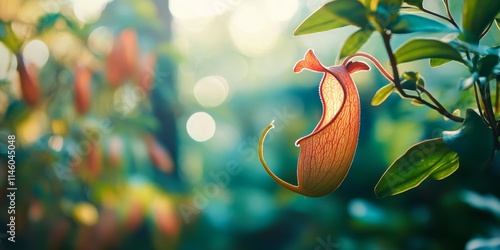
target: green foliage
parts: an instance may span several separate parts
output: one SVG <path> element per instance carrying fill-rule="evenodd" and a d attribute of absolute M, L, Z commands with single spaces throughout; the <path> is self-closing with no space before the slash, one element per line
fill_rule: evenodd
<path fill-rule="evenodd" d="M 338 28 L 350 25 L 354 25 L 360 27 L 365 27 L 368 22 L 365 14 L 366 10 L 363 4 L 355 0 L 337 0 L 326 4 L 318 9 L 302 22 L 295 31 L 293 35 L 300 35 L 314 33 Z"/>
<path fill-rule="evenodd" d="M 373 106 L 377 106 L 383 103 L 389 96 L 394 90 L 394 85 L 393 83 L 389 83 L 381 88 L 377 91 L 372 99 L 371 104 Z"/>
<path fill-rule="evenodd" d="M 495 17 L 500 11 L 500 1 L 496 0 L 465 0 L 464 2 L 462 20 L 463 31 L 460 38 L 467 42 L 476 44 L 480 41 L 481 35 L 485 30 L 490 23 L 494 21 Z"/>
<path fill-rule="evenodd" d="M 391 165 L 384 174 L 375 188 L 376 195 L 380 197 L 397 194 L 417 186 L 426 178 L 442 179 L 450 175 L 460 166 L 480 166 L 490 162 L 496 150 L 500 149 L 500 142 L 494 139 L 500 136 L 500 122 L 494 118 L 500 111 L 500 85 L 496 85 L 496 95 L 492 99 L 490 81 L 500 78 L 500 61 L 499 44 L 481 44 L 480 40 L 487 34 L 493 21 L 499 26 L 500 18 L 500 1 L 492 0 L 464 0 L 461 26 L 455 21 L 448 1 L 443 1 L 447 16 L 424 8 L 424 0 L 366 0 L 361 2 L 344 0 L 327 3 L 310 16 L 300 25 L 295 34 L 305 34 L 328 30 L 349 25 L 361 27 L 350 36 L 341 47 L 340 58 L 351 55 L 357 51 L 370 39 L 373 32 L 380 33 L 392 66 L 392 77 L 385 74 L 386 78 L 395 80 L 381 88 L 374 94 L 371 102 L 373 106 L 381 105 L 394 90 L 403 98 L 410 99 L 412 104 L 419 106 L 426 106 L 438 112 L 448 120 L 462 123 L 462 127 L 456 131 L 445 131 L 443 137 L 417 143 Z M 452 61 L 458 62 L 466 66 L 470 73 L 469 77 L 455 77 L 459 92 L 475 87 L 473 92 L 469 92 L 476 100 L 477 113 L 468 107 L 465 118 L 461 117 L 458 109 L 450 113 L 425 87 L 424 81 L 419 72 L 406 71 L 399 77 L 397 64 L 412 62 L 420 59 L 429 59 L 430 67 L 437 67 Z M 400 34 L 412 34 L 417 32 L 458 33 L 458 37 L 451 33 L 441 39 L 426 37 L 417 38 L 411 37 L 393 52 L 391 44 L 392 36 Z M 401 13 L 408 9 L 422 11 L 411 14 Z M 403 2 L 408 4 L 401 8 Z"/>
<path fill-rule="evenodd" d="M 348 38 L 344 44 L 341 50 L 340 54 L 340 58 L 343 58 L 352 54 L 358 51 L 366 42 L 369 38 L 373 32 L 373 30 L 371 29 L 359 29 L 359 30 L 355 32 L 350 36 Z"/>
<path fill-rule="evenodd" d="M 440 22 L 427 18 L 416 15 L 410 14 L 400 14 L 394 22 L 389 28 L 393 33 L 400 34 L 418 32 L 449 32 L 454 30 L 445 25 Z"/>
<path fill-rule="evenodd" d="M 0 26 L 3 26 L 2 30 L 3 35 L 1 36 L 0 37 L 0 42 L 2 42 L 6 47 L 12 51 L 19 51 L 19 49 L 21 45 L 21 43 L 12 29 L 10 23 L 4 23 L 0 21 Z"/>
<path fill-rule="evenodd" d="M 464 62 L 459 52 L 455 48 L 448 44 L 438 40 L 428 39 L 414 39 L 400 46 L 394 53 L 398 63 L 402 63 L 409 62 L 422 59 L 431 58 L 445 59 L 452 60 L 460 62 Z"/>
<path fill-rule="evenodd" d="M 466 166 L 475 167 L 484 165 L 492 157 L 494 150 L 494 141 L 495 139 L 489 127 L 484 123 L 482 119 L 475 111 L 468 109 L 466 112 L 466 116 L 461 128 L 455 131 L 447 131 L 443 132 L 443 139 L 447 146 L 459 155 L 460 159 L 460 166 Z"/>
<path fill-rule="evenodd" d="M 409 5 L 415 6 L 416 7 L 420 9 L 423 9 L 423 0 L 405 0 L 404 2 L 408 4 Z"/>
<path fill-rule="evenodd" d="M 412 146 L 390 166 L 382 176 L 375 188 L 375 192 L 378 197 L 383 197 L 391 195 L 395 195 L 404 192 L 417 186 L 429 177 L 439 180 L 447 177 L 457 170 L 459 166 L 459 160 L 456 152 L 450 149 L 441 138 L 437 138 L 429 140 L 423 141 Z"/>
<path fill-rule="evenodd" d="M 429 62 L 431 67 L 438 67 L 447 63 L 451 61 L 450 59 L 433 58 L 430 58 Z"/>

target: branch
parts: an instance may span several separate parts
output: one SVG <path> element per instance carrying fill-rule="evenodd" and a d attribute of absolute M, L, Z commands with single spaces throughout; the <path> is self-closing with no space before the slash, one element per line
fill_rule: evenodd
<path fill-rule="evenodd" d="M 388 32 L 381 33 L 383 38 L 384 43 L 391 65 L 393 73 L 393 82 L 395 87 L 400 94 L 404 97 L 413 99 L 437 111 L 444 116 L 454 121 L 459 122 L 463 122 L 464 120 L 462 117 L 456 116 L 450 113 L 423 87 L 418 87 L 423 89 L 422 91 L 428 96 L 435 105 L 434 105 L 423 99 L 419 96 L 407 94 L 402 87 L 399 77 L 399 73 L 397 67 L 397 62 L 390 44 L 390 38 L 391 34 L 389 30 Z"/>

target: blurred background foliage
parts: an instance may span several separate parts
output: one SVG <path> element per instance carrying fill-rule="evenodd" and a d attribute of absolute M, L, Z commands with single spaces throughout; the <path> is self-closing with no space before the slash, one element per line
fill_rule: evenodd
<path fill-rule="evenodd" d="M 306 198 L 283 189 L 269 178 L 258 161 L 257 144 L 261 130 L 274 118 L 276 129 L 269 137 L 266 158 L 279 176 L 294 184 L 296 176 L 296 160 L 299 150 L 293 142 L 313 129 L 322 113 L 317 88 L 321 75 L 313 73 L 294 74 L 291 69 L 308 48 L 313 48 L 324 64 L 333 64 L 343 41 L 355 30 L 351 27 L 299 37 L 291 36 L 298 23 L 326 1 L 276 0 L 142 0 L 0 0 L 0 86 L 1 163 L 0 194 L 2 206 L 0 223 L 8 224 L 6 135 L 16 134 L 16 244 L 1 238 L 0 249 L 498 249 L 500 238 L 499 161 L 484 169 L 460 169 L 444 181 L 429 181 L 400 196 L 376 199 L 372 189 L 386 168 L 413 143 L 441 134 L 443 128 L 456 130 L 457 126 L 426 107 L 416 107 L 394 95 L 378 108 L 369 103 L 376 90 L 387 82 L 376 70 L 355 74 L 354 79 L 360 91 L 362 110 L 360 139 L 354 163 L 343 185 L 334 193 L 321 198 Z M 447 108 L 464 110 L 474 103 L 471 94 L 458 91 L 456 79 L 467 76 L 466 69 L 453 62 L 432 70 L 426 60 L 399 67 L 420 71 L 426 79 L 428 88 Z M 389 65 L 380 38 L 370 40 L 362 49 Z M 498 42 L 499 31 L 495 27 L 484 40 Z M 437 2 L 426 1 L 427 7 L 440 12 L 444 11 Z M 462 5 L 459 0 L 451 10 L 459 14 Z M 407 40 L 403 34 L 395 42 Z"/>

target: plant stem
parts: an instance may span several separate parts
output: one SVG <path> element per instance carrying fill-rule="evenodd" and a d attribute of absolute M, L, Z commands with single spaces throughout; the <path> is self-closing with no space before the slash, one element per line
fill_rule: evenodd
<path fill-rule="evenodd" d="M 496 88 L 495 105 L 495 115 L 499 112 L 500 106 L 499 97 L 500 99 L 500 75 L 497 75 L 496 78 Z"/>
<path fill-rule="evenodd" d="M 479 40 L 480 39 L 482 39 L 488 32 L 492 26 L 494 21 L 490 22 L 490 23 L 480 36 Z"/>
<path fill-rule="evenodd" d="M 402 87 L 399 77 L 399 73 L 397 67 L 397 62 L 390 44 L 390 38 L 391 34 L 389 30 L 381 33 L 383 38 L 384 43 L 390 62 L 393 73 L 393 81 L 394 85 L 397 90 L 402 96 L 406 98 L 410 98 L 416 100 L 429 107 L 437 111 L 441 114 L 453 121 L 459 122 L 463 122 L 464 120 L 462 117 L 456 116 L 450 113 L 423 87 L 418 87 L 425 89 L 424 93 L 428 96 L 435 105 L 432 104 L 423 99 L 419 96 L 407 94 Z"/>
<path fill-rule="evenodd" d="M 488 123 L 491 128 L 494 135 L 494 138 L 498 138 L 498 133 L 496 129 L 496 123 L 491 100 L 490 86 L 487 81 L 483 84 L 481 80 L 477 80 L 478 86 L 480 86 L 480 92 L 482 97 L 483 103 L 485 110 L 485 114 L 488 121 Z M 495 140 L 495 148 L 499 148 L 499 144 L 498 140 Z M 481 85 L 485 86 L 483 87 L 485 88 L 481 88 Z"/>
<path fill-rule="evenodd" d="M 443 0 L 445 7 L 449 20 L 450 23 L 459 30 L 460 30 L 460 29 L 458 25 L 454 19 L 451 13 L 449 5 L 448 0 Z"/>
<path fill-rule="evenodd" d="M 439 18 L 449 22 L 456 28 L 459 29 L 458 25 L 456 25 L 456 23 L 452 20 L 449 18 L 437 13 L 430 11 L 426 9 L 422 8 L 421 10 L 425 13 L 426 13 Z"/>
<path fill-rule="evenodd" d="M 479 113 L 481 117 L 485 123 L 488 123 L 486 119 L 483 114 L 484 114 L 483 110 L 482 109 L 481 102 L 482 104 L 482 99 L 479 98 L 481 98 L 478 94 L 477 88 L 478 90 L 478 86 L 475 82 L 473 85 L 474 86 L 474 90 L 476 102 L 477 108 L 478 106 Z"/>

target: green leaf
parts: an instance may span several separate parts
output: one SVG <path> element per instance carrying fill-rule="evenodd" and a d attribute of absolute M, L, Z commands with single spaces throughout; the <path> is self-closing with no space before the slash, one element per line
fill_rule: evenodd
<path fill-rule="evenodd" d="M 417 84 L 423 86 L 425 85 L 423 78 L 421 78 L 420 74 L 417 72 L 409 71 L 402 73 L 401 84 L 402 88 L 404 89 L 411 90 L 415 91 L 417 88 Z"/>
<path fill-rule="evenodd" d="M 455 31 L 455 30 L 437 21 L 423 17 L 415 15 L 409 14 L 400 14 L 397 18 L 393 24 L 388 28 L 394 33 L 401 34 L 405 33 L 420 32 L 440 32 Z"/>
<path fill-rule="evenodd" d="M 352 54 L 358 51 L 362 46 L 369 38 L 373 32 L 373 30 L 371 29 L 360 29 L 352 34 L 352 35 L 348 37 L 343 46 L 340 53 L 340 58 L 343 58 Z"/>
<path fill-rule="evenodd" d="M 459 165 L 459 160 L 457 154 L 448 147 L 441 138 L 426 140 L 416 144 L 409 148 L 404 154 L 394 161 L 382 176 L 375 188 L 376 197 L 383 197 L 391 195 L 395 195 L 404 192 L 417 186 L 429 177 L 440 180 L 450 175 L 458 169 Z"/>
<path fill-rule="evenodd" d="M 412 105 L 417 106 L 422 106 L 425 105 L 421 102 L 417 100 L 412 100 L 411 103 Z"/>
<path fill-rule="evenodd" d="M 39 33 L 41 33 L 53 27 L 60 18 L 62 18 L 62 14 L 58 13 L 50 13 L 40 17 L 40 19 L 38 21 L 37 29 Z"/>
<path fill-rule="evenodd" d="M 3 22 L 0 21 L 0 39 L 5 39 L 7 35 L 7 31 L 5 27 Z"/>
<path fill-rule="evenodd" d="M 409 5 L 410 5 L 420 8 L 418 9 L 423 9 L 423 0 L 405 0 L 403 1 Z"/>
<path fill-rule="evenodd" d="M 455 48 L 448 44 L 438 40 L 424 39 L 414 39 L 404 44 L 396 50 L 394 54 L 398 63 L 403 63 L 421 59 L 430 58 L 448 59 L 464 63 L 464 61 L 459 52 Z"/>
<path fill-rule="evenodd" d="M 461 128 L 455 131 L 443 131 L 443 139 L 450 149 L 457 153 L 460 158 L 460 162 L 461 166 L 479 167 L 485 164 L 492 156 L 494 152 L 494 137 L 490 128 L 485 124 L 480 116 L 476 112 L 471 109 L 467 109 L 466 116 Z"/>
<path fill-rule="evenodd" d="M 10 23 L 2 23 L 4 24 L 0 24 L 1 27 L 2 25 L 6 33 L 6 35 L 2 37 L 0 37 L 0 42 L 2 42 L 11 52 L 16 53 L 20 50 L 21 43 L 13 31 L 11 26 Z"/>
<path fill-rule="evenodd" d="M 430 66 L 433 67 L 437 67 L 447 63 L 451 61 L 450 59 L 431 58 L 430 59 Z"/>
<path fill-rule="evenodd" d="M 371 104 L 373 106 L 377 106 L 383 103 L 389 96 L 393 91 L 394 90 L 394 86 L 393 83 L 389 83 L 381 88 L 377 91 L 372 99 Z"/>
<path fill-rule="evenodd" d="M 500 12 L 500 1 L 496 0 L 464 0 L 462 21 L 463 33 L 458 37 L 461 39 L 468 42 L 475 44 L 479 42 L 481 34 L 494 19 L 496 15 Z"/>
<path fill-rule="evenodd" d="M 494 67 L 498 64 L 499 60 L 499 56 L 490 54 L 482 58 L 478 61 L 479 76 L 489 76 L 491 73 Z"/>
<path fill-rule="evenodd" d="M 369 4 L 370 9 L 371 13 L 369 13 L 369 19 L 374 27 L 379 31 L 383 31 L 390 26 L 397 20 L 401 6 L 403 1 L 401 0 L 371 0 Z"/>
<path fill-rule="evenodd" d="M 328 3 L 322 6 L 303 21 L 294 32 L 294 35 L 300 35 L 314 33 L 333 29 L 350 25 L 354 25 L 360 27 L 365 27 L 368 22 L 366 16 L 366 10 L 363 4 L 355 0 L 337 0 Z"/>

